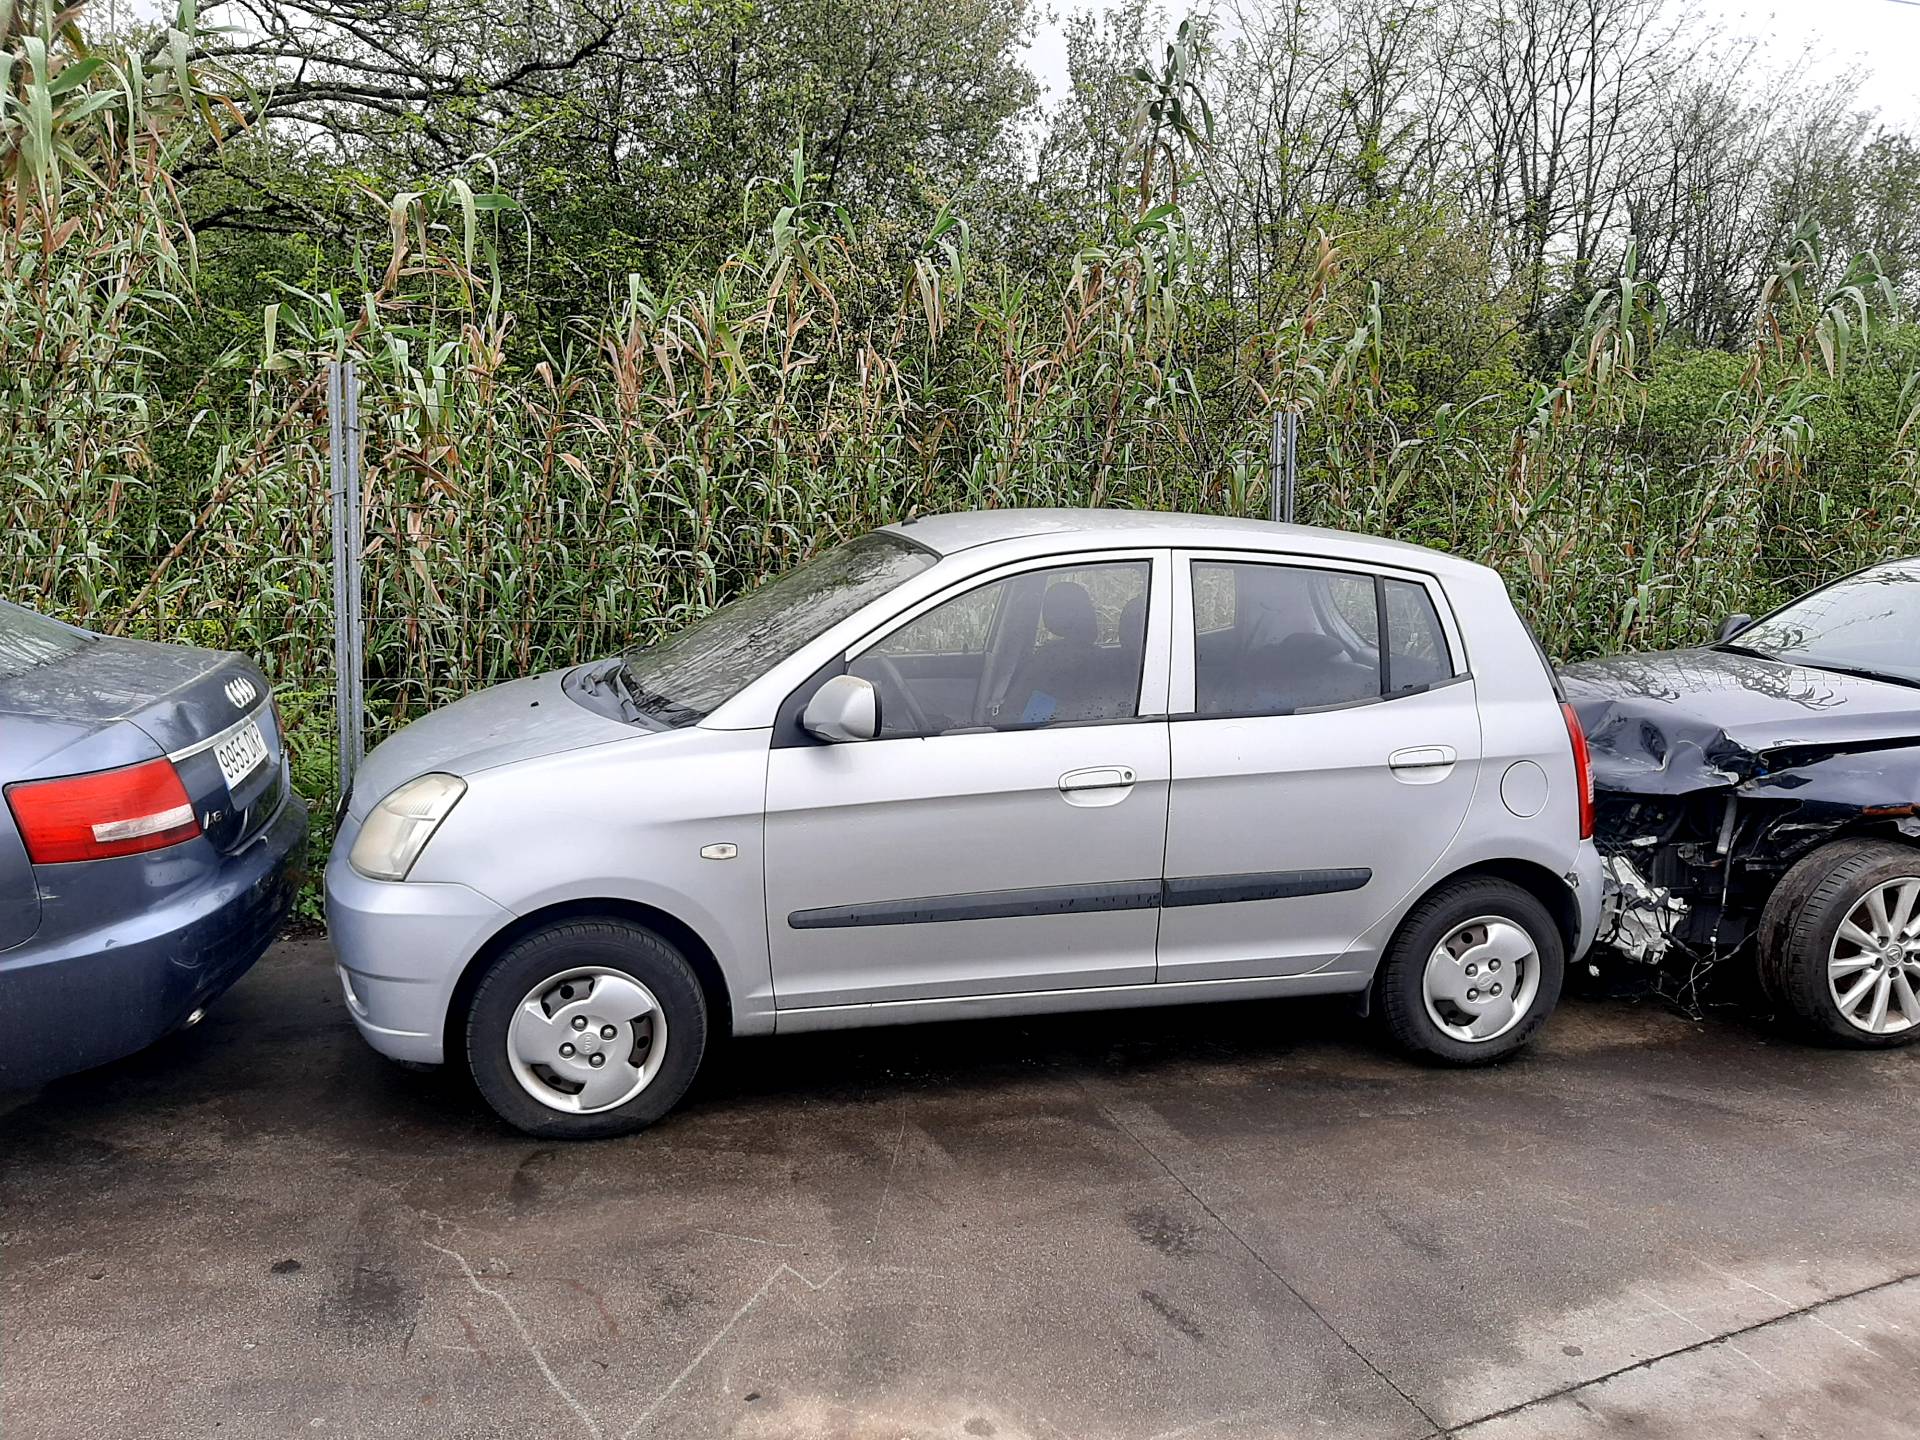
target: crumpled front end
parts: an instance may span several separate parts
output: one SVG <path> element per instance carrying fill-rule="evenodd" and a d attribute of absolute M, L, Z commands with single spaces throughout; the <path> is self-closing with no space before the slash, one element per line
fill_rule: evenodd
<path fill-rule="evenodd" d="M 1752 694 L 1731 698 L 1717 686 L 1685 687 L 1664 655 L 1569 667 L 1565 687 L 1589 737 L 1597 793 L 1596 840 L 1605 862 L 1600 944 L 1619 957 L 1699 978 L 1702 968 L 1746 950 L 1755 937 L 1764 905 L 1782 876 L 1808 852 L 1845 834 L 1894 834 L 1920 840 L 1920 692 L 1906 715 L 1876 714 L 1868 726 L 1844 702 L 1824 703 L 1816 690 L 1770 695 L 1774 709 L 1757 714 Z M 1718 709 L 1741 709 L 1724 725 L 1706 717 Z M 1668 683 L 1663 691 L 1645 683 L 1648 672 Z M 1717 679 L 1716 666 L 1699 667 Z"/>

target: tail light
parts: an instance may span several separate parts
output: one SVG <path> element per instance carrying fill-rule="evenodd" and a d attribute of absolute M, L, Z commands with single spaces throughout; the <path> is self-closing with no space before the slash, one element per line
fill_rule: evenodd
<path fill-rule="evenodd" d="M 201 832 L 192 804 L 171 761 L 163 758 L 107 771 L 5 786 L 5 796 L 33 864 L 39 865 L 99 859 L 158 850 L 193 838 Z"/>
<path fill-rule="evenodd" d="M 1579 801 L 1579 833 L 1582 840 L 1592 839 L 1594 832 L 1594 814 L 1595 792 L 1588 742 L 1579 718 L 1572 705 L 1563 701 L 1561 706 L 1572 749 L 1575 773 L 1575 783 Z"/>

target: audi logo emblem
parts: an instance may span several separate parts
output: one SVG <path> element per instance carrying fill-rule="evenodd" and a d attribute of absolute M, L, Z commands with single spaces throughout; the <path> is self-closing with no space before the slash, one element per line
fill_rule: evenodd
<path fill-rule="evenodd" d="M 229 680 L 224 687 L 224 692 L 229 700 L 237 707 L 244 708 L 251 704 L 257 696 L 257 689 L 250 680 L 243 676 Z"/>

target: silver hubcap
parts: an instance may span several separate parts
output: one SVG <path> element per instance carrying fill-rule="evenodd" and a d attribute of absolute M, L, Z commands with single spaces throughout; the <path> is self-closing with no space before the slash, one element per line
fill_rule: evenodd
<path fill-rule="evenodd" d="M 632 976 L 608 968 L 588 967 L 562 973 L 540 983 L 519 1004 L 507 1037 L 507 1056 L 520 1087 L 541 1104 L 566 1113 L 589 1113 L 615 1108 L 633 1099 L 652 1081 L 665 1057 L 667 1041 L 666 1021 L 653 994 Z"/>
<path fill-rule="evenodd" d="M 1501 916 L 1480 916 L 1456 928 L 1432 951 L 1424 971 L 1423 994 L 1428 1015 L 1443 1033 L 1464 1043 L 1483 1043 L 1499 1037 L 1517 1025 L 1531 1009 L 1539 985 L 1539 959 L 1536 945 L 1524 928 Z"/>
<path fill-rule="evenodd" d="M 1856 1029 L 1878 1035 L 1899 1033 L 1920 1024 L 1920 877 L 1901 877 L 1883 883 L 1863 896 L 1841 923 L 1829 951 L 1828 976 L 1830 993 L 1843 1018 Z"/>

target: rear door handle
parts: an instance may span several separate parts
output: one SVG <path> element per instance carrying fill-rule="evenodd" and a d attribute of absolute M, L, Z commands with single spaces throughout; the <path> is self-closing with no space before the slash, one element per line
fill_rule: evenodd
<path fill-rule="evenodd" d="M 1136 775 L 1132 768 L 1120 766 L 1101 766 L 1070 771 L 1060 777 L 1058 787 L 1064 793 L 1106 790 L 1120 790 L 1129 788 L 1135 783 Z"/>
<path fill-rule="evenodd" d="M 1433 745 L 1399 749 L 1391 754 L 1388 762 L 1391 768 L 1397 771 L 1412 771 L 1438 769 L 1452 766 L 1457 760 L 1457 753 L 1452 747 L 1441 745 Z"/>

